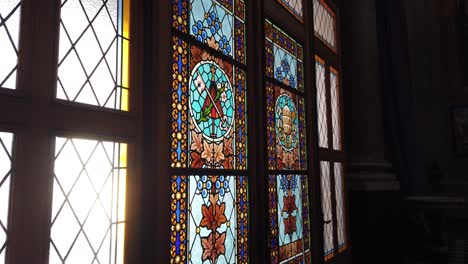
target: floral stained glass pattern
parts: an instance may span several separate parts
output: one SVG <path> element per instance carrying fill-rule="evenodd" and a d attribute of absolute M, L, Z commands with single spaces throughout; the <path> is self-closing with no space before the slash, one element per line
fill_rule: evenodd
<path fill-rule="evenodd" d="M 303 50 L 301 45 L 299 44 L 280 29 L 267 20 L 265 22 L 266 46 L 266 73 L 269 78 L 274 78 L 278 81 L 294 89 L 301 91 L 303 91 Z"/>
<path fill-rule="evenodd" d="M 127 164 L 127 145 L 123 143 L 67 138 L 56 138 L 55 171 L 54 180 L 49 263 L 105 263 L 118 264 L 123 263 L 125 226 L 126 220 L 125 215 Z"/>
<path fill-rule="evenodd" d="M 208 264 L 223 263 L 248 263 L 247 247 L 248 237 L 248 212 L 247 189 L 247 178 L 243 176 L 221 176 L 194 175 L 190 176 L 172 176 L 171 233 L 171 263 L 204 263 Z"/>
<path fill-rule="evenodd" d="M 4 263 L 5 259 L 8 236 L 8 220 L 10 200 L 10 191 L 11 175 L 12 159 L 13 133 L 0 132 L 0 263 Z"/>
<path fill-rule="evenodd" d="M 245 169 L 247 160 L 246 107 L 245 72 L 240 68 L 194 45 L 190 45 L 181 38 L 174 37 L 173 70 L 174 68 L 172 91 L 173 104 L 172 121 L 173 134 L 172 145 L 172 167 L 179 168 L 187 168 Z"/>
<path fill-rule="evenodd" d="M 304 99 L 301 97 L 285 89 L 283 89 L 268 82 L 266 88 L 267 98 L 268 134 L 269 170 L 291 170 L 306 169 L 305 129 Z"/>
<path fill-rule="evenodd" d="M 315 35 L 334 51 L 336 50 L 336 23 L 335 14 L 326 3 L 325 0 L 313 0 L 314 18 L 314 25 Z"/>
<path fill-rule="evenodd" d="M 173 22 L 173 26 L 182 32 L 188 33 L 200 42 L 215 48 L 217 50 L 226 55 L 234 58 L 241 63 L 245 63 L 245 7 L 244 0 L 208 0 L 173 0 L 173 7 L 174 11 Z"/>
<path fill-rule="evenodd" d="M 268 188 L 269 192 L 270 222 L 270 246 L 272 258 L 272 263 L 310 263 L 310 246 L 309 227 L 308 200 L 307 189 L 308 187 L 306 175 L 270 175 Z"/>
<path fill-rule="evenodd" d="M 303 0 L 276 0 L 280 3 L 291 13 L 298 19 L 301 21 L 302 21 L 303 15 Z"/>
<path fill-rule="evenodd" d="M 130 0 L 110 0 L 106 1 L 98 0 L 87 1 L 79 0 L 62 0 L 61 10 L 58 77 L 56 97 L 59 99 L 93 105 L 125 111 L 129 111 L 129 67 L 130 45 Z"/>
<path fill-rule="evenodd" d="M 17 66 L 18 46 L 20 22 L 21 0 L 0 1 L 0 56 L 1 60 L 0 67 L 0 88 L 16 89 L 16 74 Z"/>

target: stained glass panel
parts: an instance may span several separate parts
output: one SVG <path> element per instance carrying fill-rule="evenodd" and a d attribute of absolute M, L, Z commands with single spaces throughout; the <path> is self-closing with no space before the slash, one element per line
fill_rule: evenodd
<path fill-rule="evenodd" d="M 16 89 L 16 73 L 17 67 L 18 45 L 20 22 L 21 0 L 8 0 L 0 2 L 0 56 L 1 60 L 0 67 L 0 88 Z"/>
<path fill-rule="evenodd" d="M 205 44 L 221 52 L 226 55 L 234 58 L 241 63 L 245 63 L 245 7 L 244 0 L 172 0 L 174 13 L 173 20 L 173 26 L 184 33 L 188 33 L 200 42 Z"/>
<path fill-rule="evenodd" d="M 326 95 L 325 72 L 325 62 L 316 56 L 316 77 L 317 97 L 316 95 L 317 101 L 317 108 L 318 114 L 317 116 L 319 132 L 319 147 L 328 148 L 328 129 L 327 110 Z"/>
<path fill-rule="evenodd" d="M 343 167 L 342 163 L 334 163 L 335 186 L 336 200 L 337 223 L 338 243 L 338 247 L 340 250 L 346 248 L 345 217 L 345 211 L 344 213 L 345 208 L 344 204 L 345 194 L 343 183 Z"/>
<path fill-rule="evenodd" d="M 12 168 L 12 156 L 13 134 L 4 132 L 0 132 L 0 263 L 4 263 L 7 244 L 8 234 L 8 221 L 10 198 L 11 166 Z"/>
<path fill-rule="evenodd" d="M 49 263 L 105 263 L 118 264 L 123 263 L 125 224 L 125 203 L 127 168 L 127 145 L 122 143 L 57 137 L 56 141 L 55 168 L 53 195 L 53 201 Z"/>
<path fill-rule="evenodd" d="M 268 143 L 269 165 L 269 170 L 291 170 L 306 169 L 305 122 L 304 98 L 291 92 L 267 82 L 266 89 L 267 100 L 268 130 L 268 135 L 267 139 Z"/>
<path fill-rule="evenodd" d="M 336 27 L 335 14 L 325 2 L 325 0 L 313 0 L 314 18 L 314 25 L 315 35 L 323 41 L 327 45 L 334 50 L 336 49 Z"/>
<path fill-rule="evenodd" d="M 268 77 L 273 78 L 282 83 L 294 89 L 301 91 L 303 91 L 303 50 L 301 45 L 299 44 L 280 29 L 267 20 L 265 21 L 266 47 L 266 73 Z"/>
<path fill-rule="evenodd" d="M 339 87 L 338 86 L 338 72 L 334 69 L 330 67 L 330 84 L 331 88 L 330 90 L 332 117 L 333 144 L 334 150 L 342 150 L 341 143 L 342 145 L 341 138 L 340 115 Z"/>
<path fill-rule="evenodd" d="M 173 176 L 171 181 L 172 187 L 171 220 L 171 263 L 200 263 L 204 264 L 215 263 L 248 263 L 247 247 L 248 235 L 248 215 L 247 178 L 243 176 L 219 176 L 194 175 L 190 176 Z"/>
<path fill-rule="evenodd" d="M 330 176 L 330 162 L 325 161 L 321 161 L 321 197 L 324 221 L 324 256 L 328 259 L 334 255 L 333 221 L 332 202 Z"/>
<path fill-rule="evenodd" d="M 310 237 L 309 215 L 308 184 L 306 175 L 270 175 L 268 188 L 269 192 L 270 232 L 270 247 L 272 259 L 272 263 L 310 263 Z"/>
<path fill-rule="evenodd" d="M 89 1 L 77 0 L 62 0 L 60 25 L 59 62 L 56 98 L 70 101 L 127 111 L 129 110 L 128 100 L 129 94 L 129 59 L 130 45 L 129 41 L 130 0 L 93 0 Z"/>
<path fill-rule="evenodd" d="M 298 19 L 301 21 L 302 21 L 303 13 L 303 4 L 302 0 L 276 0 L 280 3 L 291 13 Z"/>
<path fill-rule="evenodd" d="M 195 45 L 190 45 L 181 38 L 174 37 L 173 56 L 173 69 L 172 98 L 173 102 L 172 121 L 172 167 L 181 168 L 245 169 L 247 161 L 247 140 L 246 93 L 245 72 L 240 68 L 218 57 Z"/>

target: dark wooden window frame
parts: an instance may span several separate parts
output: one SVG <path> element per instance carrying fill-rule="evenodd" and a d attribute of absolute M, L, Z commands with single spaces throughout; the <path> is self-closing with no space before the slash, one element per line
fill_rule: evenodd
<path fill-rule="evenodd" d="M 350 263 L 351 246 L 350 246 L 349 222 L 347 217 L 348 207 L 346 191 L 346 179 L 345 174 L 346 160 L 343 130 L 343 114 L 343 97 L 341 75 L 341 49 L 339 33 L 340 18 L 338 6 L 330 0 L 319 0 L 319 2 L 326 4 L 325 8 L 334 13 L 335 23 L 335 28 L 334 32 L 336 41 L 335 48 L 331 47 L 318 36 L 314 33 L 314 51 L 317 56 L 325 62 L 324 66 L 325 72 L 325 92 L 327 108 L 326 117 L 327 115 L 328 139 L 328 148 L 318 148 L 318 160 L 330 162 L 330 187 L 332 200 L 333 228 L 334 256 L 325 262 L 330 263 Z M 334 163 L 341 163 L 343 167 L 342 175 L 343 179 L 342 182 L 343 194 L 344 224 L 345 246 L 339 250 L 338 245 L 338 235 L 337 216 Z M 341 138 L 341 150 L 334 150 L 333 141 L 333 121 L 332 117 L 331 92 L 330 76 L 331 68 L 335 69 L 338 73 L 337 78 L 337 90 L 339 134 Z"/>

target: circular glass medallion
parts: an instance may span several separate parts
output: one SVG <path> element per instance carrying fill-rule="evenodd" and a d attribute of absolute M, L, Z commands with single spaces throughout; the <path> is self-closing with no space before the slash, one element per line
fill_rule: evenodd
<path fill-rule="evenodd" d="M 192 71 L 190 81 L 190 112 L 193 124 L 198 132 L 202 132 L 204 138 L 210 141 L 219 141 L 228 136 L 232 128 L 234 120 L 234 99 L 231 84 L 225 72 L 213 61 L 202 61 L 197 64 Z"/>
<path fill-rule="evenodd" d="M 276 125 L 275 129 L 278 143 L 282 146 L 284 150 L 288 151 L 292 151 L 297 146 L 298 140 L 298 116 L 297 112 L 296 107 L 291 97 L 287 94 L 281 94 L 277 99 L 275 107 L 276 111 L 275 112 Z"/>

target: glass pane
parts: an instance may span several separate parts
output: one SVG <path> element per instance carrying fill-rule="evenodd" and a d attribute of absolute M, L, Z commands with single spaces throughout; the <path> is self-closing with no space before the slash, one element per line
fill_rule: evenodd
<path fill-rule="evenodd" d="M 128 111 L 129 67 L 129 16 L 130 0 L 110 0 L 106 1 L 98 0 L 85 1 L 81 0 L 63 0 L 61 10 L 59 63 L 57 87 L 57 98 L 69 101 Z"/>
<path fill-rule="evenodd" d="M 280 3 L 299 20 L 302 21 L 303 11 L 303 5 L 302 0 L 276 0 Z"/>
<path fill-rule="evenodd" d="M 267 98 L 268 142 L 269 170 L 291 170 L 306 169 L 305 122 L 304 103 L 304 99 L 300 96 L 267 82 L 266 89 Z"/>
<path fill-rule="evenodd" d="M 0 65 L 0 88 L 16 89 L 16 74 L 17 66 L 18 46 L 20 19 L 21 0 L 2 0 L 0 3 L 0 56 L 1 60 Z"/>
<path fill-rule="evenodd" d="M 332 257 L 334 253 L 333 223 L 333 216 L 331 199 L 332 199 L 331 195 L 330 176 L 330 163 L 325 161 L 321 161 L 321 197 L 323 214 L 324 220 L 323 218 L 324 224 L 324 255 L 327 259 Z"/>
<path fill-rule="evenodd" d="M 183 168 L 246 169 L 247 163 L 247 126 L 246 99 L 246 74 L 242 69 L 194 45 L 190 45 L 180 38 L 174 37 L 172 98 L 173 102 L 172 121 L 172 167 Z"/>
<path fill-rule="evenodd" d="M 200 42 L 205 44 L 212 48 L 221 52 L 226 55 L 234 58 L 241 63 L 245 63 L 245 7 L 244 0 L 229 1 L 225 0 L 216 1 L 214 0 L 174 0 L 173 5 L 174 15 L 173 26 L 183 32 L 188 33 Z"/>
<path fill-rule="evenodd" d="M 53 207 L 51 227 L 50 263 L 123 263 L 123 251 L 125 220 L 125 207 L 127 168 L 127 145 L 123 143 L 67 138 L 56 138 L 55 170 L 53 194 Z"/>
<path fill-rule="evenodd" d="M 314 18 L 314 25 L 315 35 L 323 41 L 327 45 L 335 51 L 336 45 L 336 26 L 335 15 L 334 13 L 325 2 L 325 0 L 313 0 Z"/>
<path fill-rule="evenodd" d="M 248 263 L 247 247 L 248 233 L 248 211 L 247 178 L 243 176 L 222 176 L 192 175 L 190 176 L 173 176 L 171 181 L 172 185 L 171 220 L 171 263 Z"/>
<path fill-rule="evenodd" d="M 303 53 L 302 46 L 298 44 L 295 40 L 290 37 L 280 29 L 267 20 L 265 22 L 266 46 L 266 72 L 268 77 L 273 78 L 287 86 L 300 91 L 303 91 Z"/>
<path fill-rule="evenodd" d="M 341 150 L 342 148 L 341 136 L 340 115 L 340 104 L 339 97 L 338 76 L 338 72 L 332 68 L 330 68 L 330 84 L 331 88 L 330 92 L 331 96 L 332 123 L 333 139 L 333 146 L 334 150 Z"/>
<path fill-rule="evenodd" d="M 325 72 L 325 62 L 316 56 L 316 72 L 317 102 L 317 112 L 318 112 L 317 116 L 319 131 L 319 147 L 328 148 L 328 125 L 327 110 L 326 95 Z"/>
<path fill-rule="evenodd" d="M 270 231 L 270 247 L 272 259 L 272 263 L 282 263 L 286 261 L 289 263 L 310 263 L 311 256 L 310 249 L 310 233 L 308 189 L 307 175 L 284 175 L 269 175 L 269 199 Z"/>
<path fill-rule="evenodd" d="M 343 167 L 342 163 L 334 163 L 335 186 L 336 200 L 337 223 L 338 235 L 338 246 L 340 250 L 346 248 L 345 220 L 345 211 L 344 213 L 345 208 L 344 203 L 345 193 L 343 183 Z"/>
<path fill-rule="evenodd" d="M 12 133 L 0 132 L 0 263 L 4 263 L 7 243 L 7 238 L 8 218 L 10 199 L 11 165 L 12 167 L 12 155 L 13 135 Z"/>

